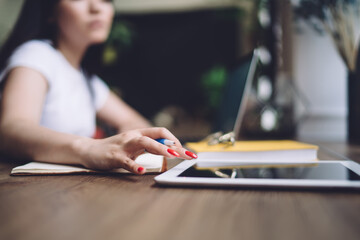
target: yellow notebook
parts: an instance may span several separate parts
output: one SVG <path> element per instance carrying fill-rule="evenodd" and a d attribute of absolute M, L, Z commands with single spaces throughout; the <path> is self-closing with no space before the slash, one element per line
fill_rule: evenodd
<path fill-rule="evenodd" d="M 213 145 L 208 145 L 206 141 L 185 144 L 187 147 L 198 153 L 197 167 L 207 167 L 236 166 L 244 162 L 268 163 L 270 162 L 275 163 L 282 162 L 293 163 L 313 161 L 317 161 L 317 156 L 318 146 L 291 140 L 274 140 L 270 141 L 236 141 L 234 145 L 223 144 Z"/>

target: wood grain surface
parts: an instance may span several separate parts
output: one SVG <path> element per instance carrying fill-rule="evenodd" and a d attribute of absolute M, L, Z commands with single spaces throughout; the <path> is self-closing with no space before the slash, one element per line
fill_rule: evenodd
<path fill-rule="evenodd" d="M 360 192 L 321 190 L 290 190 L 241 188 L 237 189 L 195 188 L 168 188 L 157 186 L 153 179 L 156 175 L 137 176 L 122 174 L 99 175 L 37 176 L 12 177 L 8 174 L 17 164 L 4 160 L 0 164 L 0 240 L 23 239 L 105 239 L 176 239 L 284 239 L 327 239 L 356 240 L 360 239 Z M 360 147 L 342 144 L 324 145 L 329 151 L 320 149 L 319 156 L 323 159 L 334 159 L 331 150 L 342 156 L 351 156 L 359 162 Z"/>

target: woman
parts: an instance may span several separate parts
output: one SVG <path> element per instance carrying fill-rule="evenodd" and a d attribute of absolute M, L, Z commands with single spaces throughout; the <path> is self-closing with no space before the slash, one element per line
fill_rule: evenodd
<path fill-rule="evenodd" d="M 113 2 L 104 0 L 26 0 L 15 28 L 0 52 L 0 68 L 2 72 L 0 76 L 1 103 L 0 118 L 0 151 L 13 157 L 29 158 L 36 161 L 71 164 L 80 164 L 89 168 L 105 170 L 122 167 L 136 174 L 143 174 L 147 171 L 133 160 L 145 151 L 167 157 L 180 157 L 188 160 L 197 156 L 185 150 L 177 139 L 165 128 L 150 128 L 150 124 L 134 110 L 117 97 L 95 74 L 100 57 L 101 45 L 106 39 L 110 30 L 114 13 Z M 95 139 L 91 138 L 95 131 L 95 122 L 96 116 L 119 130 L 119 134 L 105 139 Z M 176 144 L 170 148 L 155 141 L 159 137 L 173 140 Z"/>

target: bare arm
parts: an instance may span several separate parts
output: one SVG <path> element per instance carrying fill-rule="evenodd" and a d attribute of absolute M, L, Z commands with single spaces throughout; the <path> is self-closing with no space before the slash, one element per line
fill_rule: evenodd
<path fill-rule="evenodd" d="M 114 93 L 111 91 L 109 96 L 103 107 L 97 112 L 97 117 L 118 130 L 119 133 L 124 131 L 137 129 L 151 127 L 151 123 L 147 120 L 122 100 Z"/>
<path fill-rule="evenodd" d="M 43 105 L 47 90 L 47 83 L 44 77 L 36 71 L 27 68 L 19 67 L 11 71 L 5 84 L 1 101 L 0 116 L 0 151 L 5 154 L 20 158 L 26 158 L 38 161 L 55 163 L 78 164 L 97 169 L 109 169 L 121 167 L 138 174 L 143 174 L 145 171 L 141 169 L 140 165 L 136 164 L 133 160 L 145 150 L 152 153 L 162 155 L 168 157 L 173 157 L 172 153 L 168 151 L 168 147 L 154 141 L 153 138 L 168 138 L 173 140 L 177 143 L 174 148 L 182 158 L 191 159 L 186 154 L 179 141 L 168 131 L 162 128 L 151 128 L 129 131 L 106 139 L 98 140 L 57 132 L 39 125 Z"/>
<path fill-rule="evenodd" d="M 73 163 L 80 164 L 80 159 L 76 156 L 68 157 L 74 154 L 74 143 L 81 137 L 55 132 L 50 130 L 39 125 L 42 109 L 48 86 L 44 77 L 39 73 L 33 70 L 23 67 L 19 67 L 10 72 L 5 85 L 1 101 L 0 124 L 0 141 L 1 143 L 0 150 L 15 157 L 28 158 L 39 161 L 48 161 L 62 163 Z M 57 150 L 62 148 L 62 152 Z"/>

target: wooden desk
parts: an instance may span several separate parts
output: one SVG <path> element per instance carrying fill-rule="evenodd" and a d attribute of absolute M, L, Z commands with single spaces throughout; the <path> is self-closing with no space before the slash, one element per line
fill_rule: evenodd
<path fill-rule="evenodd" d="M 6 240 L 13 239 L 80 239 L 154 239 L 158 240 L 165 239 L 255 239 L 284 239 L 288 240 L 301 239 L 339 239 L 343 240 L 360 239 L 360 192 L 334 191 L 308 191 L 237 189 L 162 188 L 154 184 L 154 175 L 141 176 L 107 175 L 36 176 L 20 177 L 10 177 L 9 172 L 16 164 L 1 162 L 0 167 L 0 239 Z M 350 146 L 343 144 L 321 144 L 331 150 L 360 161 L 360 146 Z M 320 159 L 330 159 L 334 158 L 330 152 L 321 149 L 319 155 Z"/>

